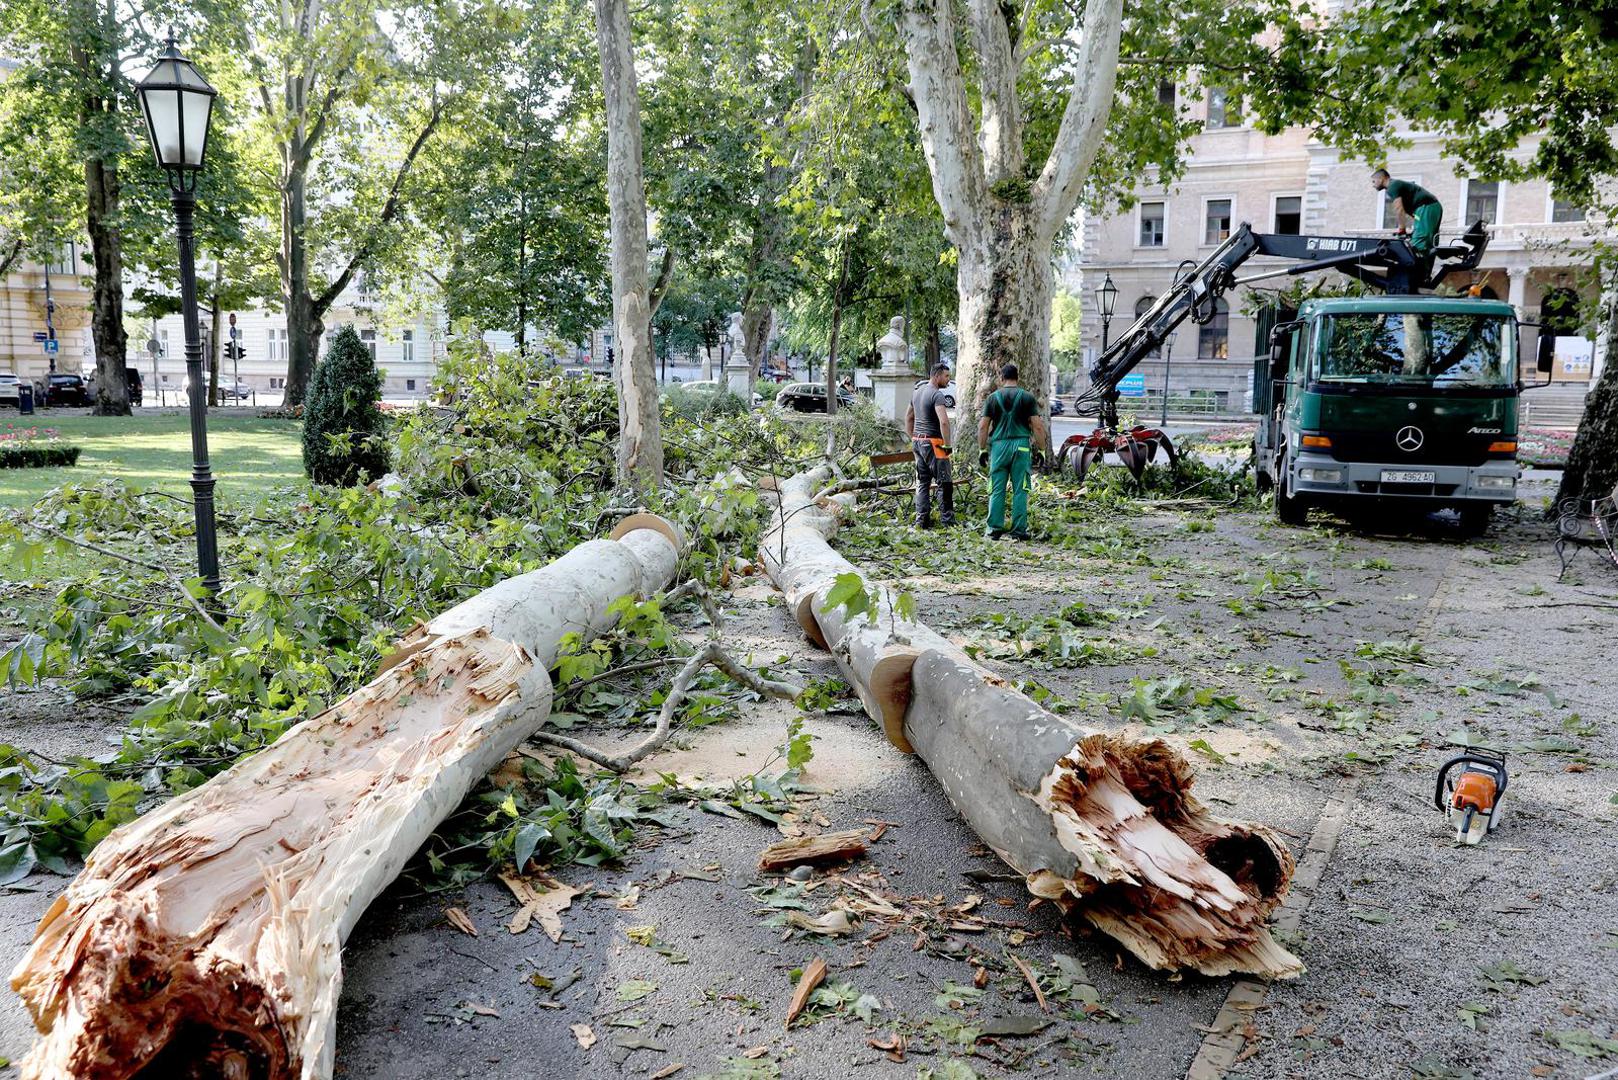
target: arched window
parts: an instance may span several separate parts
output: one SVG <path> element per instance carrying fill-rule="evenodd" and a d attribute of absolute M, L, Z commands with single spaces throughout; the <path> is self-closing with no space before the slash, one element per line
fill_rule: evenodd
<path fill-rule="evenodd" d="M 1134 311 L 1137 321 L 1147 313 L 1156 302 L 1156 298 L 1149 294 L 1145 294 L 1135 304 Z M 1155 358 L 1160 357 L 1160 349 L 1153 349 L 1147 356 Z"/>
<path fill-rule="evenodd" d="M 1229 357 L 1229 305 L 1223 298 L 1215 298 L 1215 314 L 1208 322 L 1199 326 L 1197 357 L 1224 359 Z"/>

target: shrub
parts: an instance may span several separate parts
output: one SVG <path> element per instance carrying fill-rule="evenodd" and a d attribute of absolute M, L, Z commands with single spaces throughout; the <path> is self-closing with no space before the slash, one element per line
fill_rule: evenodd
<path fill-rule="evenodd" d="M 314 483 L 352 487 L 364 478 L 378 478 L 389 470 L 389 455 L 384 437 L 386 424 L 379 406 L 381 379 L 369 352 L 351 325 L 338 329 L 325 356 L 315 370 L 304 408 L 303 457 L 306 473 Z"/>
<path fill-rule="evenodd" d="M 62 467 L 75 465 L 81 453 L 81 447 L 52 441 L 34 442 L 0 442 L 0 468 Z"/>

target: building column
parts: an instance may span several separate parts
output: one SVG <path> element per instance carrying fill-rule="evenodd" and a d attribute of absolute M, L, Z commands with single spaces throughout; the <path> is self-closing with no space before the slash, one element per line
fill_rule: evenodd
<path fill-rule="evenodd" d="M 1507 272 L 1509 281 L 1508 290 L 1508 299 L 1516 311 L 1519 318 L 1527 318 L 1525 307 L 1526 285 L 1528 274 L 1528 268 L 1509 268 Z"/>

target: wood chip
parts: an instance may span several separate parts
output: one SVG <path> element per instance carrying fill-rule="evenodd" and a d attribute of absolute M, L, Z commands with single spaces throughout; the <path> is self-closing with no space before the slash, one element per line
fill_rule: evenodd
<path fill-rule="evenodd" d="M 478 937 L 478 931 L 468 915 L 462 908 L 452 906 L 445 909 L 445 915 L 451 925 L 469 936 Z"/>
<path fill-rule="evenodd" d="M 784 1026 L 789 1029 L 794 1020 L 800 1015 L 806 1006 L 810 996 L 824 979 L 827 972 L 827 966 L 824 960 L 817 957 L 807 965 L 799 979 L 790 1002 Z"/>
<path fill-rule="evenodd" d="M 1037 978 L 1029 966 L 1019 957 L 1012 955 L 1011 959 L 1023 976 L 1032 990 L 1039 1006 L 1043 1011 L 1049 1013 L 1051 1010 L 1048 1002 L 1039 985 Z"/>
<path fill-rule="evenodd" d="M 500 1013 L 492 1006 L 483 1005 L 473 1001 L 468 1001 L 467 1005 L 470 1010 L 478 1015 L 497 1018 L 500 1018 Z"/>
<path fill-rule="evenodd" d="M 770 845 L 760 854 L 759 869 L 766 872 L 788 869 L 799 865 L 846 861 L 864 855 L 867 851 L 869 839 L 865 830 L 851 830 L 787 839 Z"/>
<path fill-rule="evenodd" d="M 885 1052 L 891 1061 L 902 1063 L 905 1059 L 906 1041 L 897 1033 L 890 1033 L 880 1040 L 873 1038 L 867 1040 L 867 1047 Z"/>
<path fill-rule="evenodd" d="M 570 1029 L 581 1048 L 587 1050 L 591 1048 L 597 1041 L 597 1037 L 589 1025 L 581 1023 L 570 1024 Z"/>

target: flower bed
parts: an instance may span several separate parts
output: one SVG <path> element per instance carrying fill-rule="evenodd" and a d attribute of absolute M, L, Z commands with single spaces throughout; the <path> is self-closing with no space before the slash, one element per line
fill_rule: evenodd
<path fill-rule="evenodd" d="M 1566 465 L 1575 432 L 1569 429 L 1528 428 L 1520 431 L 1518 459 L 1522 464 L 1541 467 L 1550 466 L 1562 467 Z"/>
<path fill-rule="evenodd" d="M 60 441 L 58 430 L 51 428 L 20 428 L 8 423 L 0 432 L 0 468 L 64 467 L 75 465 L 81 453 L 81 447 Z"/>

